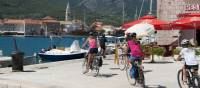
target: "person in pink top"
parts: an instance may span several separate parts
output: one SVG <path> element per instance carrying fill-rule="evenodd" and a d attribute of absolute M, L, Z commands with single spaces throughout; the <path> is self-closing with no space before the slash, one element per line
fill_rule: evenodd
<path fill-rule="evenodd" d="M 84 74 L 88 72 L 89 70 L 89 68 L 96 53 L 97 54 L 98 53 L 97 40 L 93 32 L 91 32 L 90 31 L 89 36 L 85 42 L 84 42 L 82 47 L 84 48 L 88 42 L 89 44 L 89 49 L 88 56 L 88 60 L 86 66 L 86 71 L 83 72 Z"/>
<path fill-rule="evenodd" d="M 134 63 L 134 61 L 138 61 L 141 65 L 142 60 L 144 56 L 144 54 L 141 47 L 140 43 L 136 41 L 136 33 L 128 33 L 126 38 L 127 42 L 126 52 L 128 55 L 128 57 L 131 63 L 132 67 L 130 70 L 130 73 L 131 77 L 137 79 L 137 77 L 138 77 L 136 73 L 136 69 Z"/>

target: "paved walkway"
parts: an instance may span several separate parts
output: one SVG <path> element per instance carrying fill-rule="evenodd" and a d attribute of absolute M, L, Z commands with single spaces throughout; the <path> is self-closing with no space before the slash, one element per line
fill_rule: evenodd
<path fill-rule="evenodd" d="M 111 56 L 107 56 L 107 60 L 104 60 L 104 64 L 100 71 L 100 76 L 96 77 L 94 77 L 89 74 L 85 75 L 81 74 L 81 65 L 82 59 L 57 62 L 41 64 L 35 65 L 25 66 L 24 70 L 26 71 L 24 72 L 11 72 L 11 68 L 6 68 L 0 69 L 0 88 L 135 88 L 131 86 L 130 86 L 127 80 L 126 76 L 125 71 L 120 71 L 117 67 L 113 62 L 114 55 L 109 55 Z M 147 88 L 178 88 L 177 79 L 176 81 L 177 70 L 182 67 L 180 62 L 171 63 L 173 62 L 164 61 L 155 63 L 148 63 L 148 61 L 147 60 L 144 64 L 146 83 Z"/>

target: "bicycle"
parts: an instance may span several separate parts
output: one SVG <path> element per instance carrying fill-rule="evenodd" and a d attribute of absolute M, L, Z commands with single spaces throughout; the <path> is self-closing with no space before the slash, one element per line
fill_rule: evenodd
<path fill-rule="evenodd" d="M 118 51 L 118 66 L 121 71 L 125 70 L 126 66 L 127 59 L 126 58 L 126 53 L 125 55 L 122 48 L 119 48 Z"/>
<path fill-rule="evenodd" d="M 126 68 L 126 72 L 127 78 L 130 84 L 134 86 L 138 83 L 142 86 L 141 87 L 145 88 L 145 79 L 143 71 L 143 67 L 141 63 L 140 64 L 138 60 L 136 60 L 134 62 L 135 69 L 136 75 L 135 73 L 136 77 L 135 79 L 133 76 L 132 76 L 130 71 L 132 66 L 130 60 L 127 60 Z"/>
<path fill-rule="evenodd" d="M 178 83 L 180 88 L 200 88 L 200 82 L 198 74 L 195 73 L 195 68 L 188 68 L 190 69 L 186 68 L 186 83 L 184 84 L 186 84 L 184 87 L 183 73 L 183 69 L 180 69 L 178 72 L 177 77 Z"/>
<path fill-rule="evenodd" d="M 89 69 L 93 72 L 91 73 L 94 73 L 94 77 L 98 76 L 99 74 L 100 67 L 102 67 L 103 62 L 102 58 L 104 57 L 100 54 L 96 54 L 98 55 L 95 55 L 92 61 L 92 64 L 91 64 Z M 84 72 L 86 69 L 86 64 L 88 59 L 88 55 L 86 55 L 84 61 L 83 59 L 83 63 L 82 66 Z"/>

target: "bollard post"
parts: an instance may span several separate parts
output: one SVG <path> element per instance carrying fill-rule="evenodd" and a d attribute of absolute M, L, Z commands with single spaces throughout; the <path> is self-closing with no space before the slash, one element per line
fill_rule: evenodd
<path fill-rule="evenodd" d="M 22 72 L 23 70 L 23 65 L 24 53 L 22 52 L 13 52 L 11 56 L 12 56 L 12 72 Z"/>

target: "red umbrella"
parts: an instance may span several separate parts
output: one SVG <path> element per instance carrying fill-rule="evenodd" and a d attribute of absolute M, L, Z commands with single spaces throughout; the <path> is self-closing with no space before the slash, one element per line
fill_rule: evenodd
<path fill-rule="evenodd" d="M 196 29 L 194 30 L 199 29 L 200 29 L 200 14 L 199 16 L 197 15 L 188 15 L 185 17 L 183 17 L 177 20 L 172 22 L 171 24 L 174 29 L 185 30 L 192 29 Z"/>
<path fill-rule="evenodd" d="M 138 20 L 136 20 L 125 24 L 124 23 L 122 27 L 125 29 L 126 29 L 136 24 L 143 23 L 148 23 L 154 25 L 154 28 L 157 30 L 169 30 L 170 28 L 169 24 L 167 22 L 156 19 L 156 17 L 151 15 L 147 15 L 142 17 Z"/>
<path fill-rule="evenodd" d="M 195 30 L 194 33 L 194 34 L 195 36 L 196 35 L 196 31 L 198 29 L 200 29 L 200 13 L 195 13 L 191 14 L 185 14 L 182 16 L 180 16 L 181 18 L 175 21 L 171 22 L 172 27 L 173 29 L 184 30 Z M 195 39 L 196 41 L 196 36 L 195 37 L 194 35 L 194 41 Z"/>

